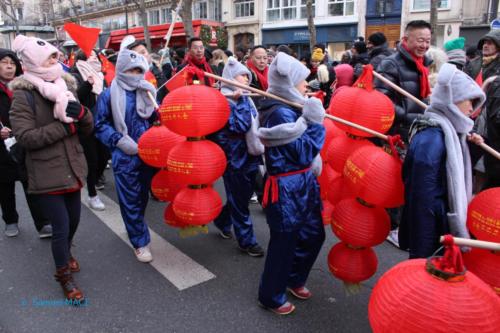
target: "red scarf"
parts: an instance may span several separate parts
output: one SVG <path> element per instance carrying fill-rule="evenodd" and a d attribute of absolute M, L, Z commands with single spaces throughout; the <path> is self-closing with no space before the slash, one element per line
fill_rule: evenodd
<path fill-rule="evenodd" d="M 6 85 L 1 82 L 0 83 L 0 90 L 4 91 L 8 97 L 11 102 L 12 102 L 13 98 L 13 92 L 9 89 L 8 88 Z"/>
<path fill-rule="evenodd" d="M 262 89 L 262 90 L 266 91 L 268 88 L 268 66 L 262 71 L 261 71 L 255 66 L 251 60 L 247 61 L 246 65 L 252 72 L 256 74 L 258 82 L 259 82 Z"/>
<path fill-rule="evenodd" d="M 417 69 L 420 74 L 420 94 L 422 99 L 423 99 L 427 98 L 430 94 L 431 92 L 429 80 L 428 76 L 429 72 L 428 68 L 424 66 L 424 57 L 418 57 L 412 52 L 408 49 L 407 45 L 403 41 L 402 46 L 410 55 L 414 61 L 417 67 Z"/>
<path fill-rule="evenodd" d="M 197 67 L 205 71 L 206 72 L 214 74 L 211 67 L 207 62 L 205 57 L 202 58 L 202 60 L 198 60 L 198 59 L 189 54 L 186 59 L 187 63 L 192 66 Z M 215 80 L 211 78 L 205 77 L 205 80 L 208 80 L 209 86 L 213 87 L 215 83 Z"/>

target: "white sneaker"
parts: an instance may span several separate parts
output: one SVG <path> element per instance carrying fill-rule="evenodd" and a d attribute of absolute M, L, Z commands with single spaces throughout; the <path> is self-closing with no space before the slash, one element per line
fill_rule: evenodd
<path fill-rule="evenodd" d="M 259 203 L 257 194 L 255 193 L 254 192 L 250 199 L 250 203 L 254 204 Z"/>
<path fill-rule="evenodd" d="M 145 246 L 134 250 L 135 254 L 137 258 L 140 262 L 148 263 L 152 261 L 153 259 L 149 246 Z"/>
<path fill-rule="evenodd" d="M 386 240 L 393 245 L 399 248 L 399 244 L 398 235 L 399 229 L 397 228 L 395 229 L 390 231 L 389 235 L 387 236 Z"/>
<path fill-rule="evenodd" d="M 90 208 L 97 211 L 101 211 L 105 210 L 105 206 L 104 204 L 99 197 L 97 195 L 93 197 L 89 197 L 88 201 Z"/>

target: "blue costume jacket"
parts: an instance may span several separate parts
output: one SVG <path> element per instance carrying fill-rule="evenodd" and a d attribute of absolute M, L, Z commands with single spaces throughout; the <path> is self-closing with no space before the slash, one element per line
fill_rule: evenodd
<path fill-rule="evenodd" d="M 149 230 L 144 220 L 144 214 L 149 198 L 149 190 L 154 169 L 144 164 L 138 155 L 128 155 L 116 147 L 117 142 L 124 136 L 114 128 L 111 108 L 110 95 L 111 89 L 107 89 L 99 96 L 96 107 L 95 126 L 96 137 L 111 150 L 112 164 L 121 213 L 131 242 L 135 249 L 149 244 L 150 240 Z M 140 137 L 150 126 L 156 116 L 155 112 L 150 119 L 143 119 L 136 113 L 136 91 L 126 91 L 126 100 L 125 123 L 130 137 L 137 142 Z"/>
<path fill-rule="evenodd" d="M 248 153 L 245 134 L 251 127 L 252 121 L 252 114 L 255 118 L 257 114 L 247 96 L 243 96 L 238 99 L 237 103 L 229 99 L 231 110 L 230 116 L 225 127 L 214 135 L 214 140 L 221 146 L 225 153 L 227 160 L 227 167 L 223 177 L 227 201 L 222 212 L 214 222 L 217 227 L 226 233 L 230 232 L 231 226 L 233 226 L 240 248 L 246 249 L 257 244 L 255 236 L 248 206 L 251 197 L 253 193 L 256 179 L 256 174 L 261 160 L 261 156 L 253 156 Z"/>
<path fill-rule="evenodd" d="M 446 159 L 446 150 L 443 131 L 438 127 L 428 127 L 415 134 L 411 141 L 403 166 L 403 177 L 405 188 L 405 204 L 399 230 L 399 244 L 402 249 L 409 249 L 410 258 L 426 258 L 432 255 L 439 247 L 439 236 L 448 233 L 447 210 Z"/>
<path fill-rule="evenodd" d="M 305 286 L 307 278 L 320 250 L 325 238 L 324 228 L 321 217 L 321 204 L 319 186 L 314 174 L 310 170 L 302 173 L 278 178 L 279 200 L 274 204 L 269 201 L 266 211 L 266 218 L 270 228 L 270 238 L 264 270 L 261 279 L 259 291 L 259 302 L 268 308 L 278 308 L 287 301 L 286 288 L 297 288 Z M 267 171 L 271 176 L 305 169 L 310 167 L 314 158 L 319 152 L 324 142 L 325 130 L 322 125 L 311 123 L 303 134 L 297 139 L 285 145 L 274 147 L 266 147 L 265 160 Z M 295 122 L 300 117 L 301 113 L 279 102 L 270 100 L 263 100 L 260 112 L 260 122 L 262 127 L 270 128 L 283 123 Z"/>

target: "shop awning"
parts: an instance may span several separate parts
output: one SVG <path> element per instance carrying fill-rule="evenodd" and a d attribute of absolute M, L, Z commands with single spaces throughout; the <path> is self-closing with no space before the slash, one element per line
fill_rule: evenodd
<path fill-rule="evenodd" d="M 126 29 L 115 30 L 111 32 L 105 47 L 118 50 L 121 42 L 126 35 L 133 35 L 138 40 L 144 40 L 144 31 L 143 27 L 136 27 L 132 28 Z M 165 43 L 164 39 L 171 24 L 162 24 L 160 25 L 149 26 L 149 31 L 150 37 L 153 47 L 159 47 Z M 174 28 L 171 39 L 171 45 L 176 46 L 182 46 L 186 45 L 184 27 L 182 22 L 175 22 Z M 223 26 L 223 24 L 219 22 L 206 20 L 192 20 L 194 35 L 198 37 L 199 36 L 202 24 L 214 28 Z"/>

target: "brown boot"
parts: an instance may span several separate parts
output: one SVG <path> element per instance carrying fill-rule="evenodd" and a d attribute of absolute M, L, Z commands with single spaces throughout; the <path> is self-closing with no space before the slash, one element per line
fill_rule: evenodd
<path fill-rule="evenodd" d="M 71 271 L 68 265 L 58 269 L 57 270 L 55 276 L 56 280 L 60 283 L 64 293 L 66 299 L 74 301 L 78 301 L 79 303 L 84 300 L 84 296 L 82 292 L 75 283 L 73 279 Z"/>
<path fill-rule="evenodd" d="M 75 258 L 71 256 L 68 262 L 68 265 L 72 273 L 75 273 L 80 271 L 80 266 L 78 262 Z"/>

